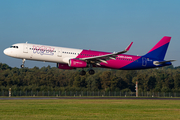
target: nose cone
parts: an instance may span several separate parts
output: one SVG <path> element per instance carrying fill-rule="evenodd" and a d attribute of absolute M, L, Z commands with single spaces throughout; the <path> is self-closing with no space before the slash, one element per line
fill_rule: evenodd
<path fill-rule="evenodd" d="M 5 55 L 8 55 L 8 49 L 6 49 L 3 51 Z"/>
<path fill-rule="evenodd" d="M 13 51 L 9 48 L 7 48 L 3 51 L 5 55 L 13 57 L 14 55 L 13 56 Z"/>
<path fill-rule="evenodd" d="M 12 57 L 17 57 L 17 55 L 15 49 L 9 48 L 7 48 L 3 51 L 5 55 Z"/>

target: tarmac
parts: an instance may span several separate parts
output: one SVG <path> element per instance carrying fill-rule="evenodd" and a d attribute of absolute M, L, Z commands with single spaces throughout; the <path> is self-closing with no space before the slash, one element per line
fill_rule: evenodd
<path fill-rule="evenodd" d="M 0 97 L 0 100 L 39 100 L 54 99 L 120 99 L 118 100 L 122 99 L 126 99 L 139 100 L 180 100 L 180 98 L 161 98 L 151 97 L 153 98 L 147 97 L 143 97 L 145 98 L 139 97 Z"/>

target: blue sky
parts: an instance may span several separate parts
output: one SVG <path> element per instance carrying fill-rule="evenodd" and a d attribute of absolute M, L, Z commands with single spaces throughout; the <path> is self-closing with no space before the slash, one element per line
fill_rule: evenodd
<path fill-rule="evenodd" d="M 144 55 L 164 36 L 171 36 L 172 38 L 165 59 L 173 59 L 178 60 L 172 64 L 175 66 L 180 66 L 180 58 L 179 54 L 180 50 L 179 46 L 180 44 L 180 1 L 178 0 L 138 0 L 139 1 L 131 0 L 66 0 L 62 1 L 50 0 L 0 0 L 0 62 L 5 63 L 13 67 L 20 67 L 22 60 L 9 57 L 3 54 L 4 49 L 15 43 L 20 43 L 28 41 L 30 43 L 49 45 L 84 49 L 88 49 L 111 52 L 123 50 L 130 42 L 134 42 L 130 50 L 127 54 L 140 55 Z M 50 65 L 53 67 L 57 64 L 32 61 L 26 61 L 25 66 L 31 68 L 35 66 L 40 67 Z"/>

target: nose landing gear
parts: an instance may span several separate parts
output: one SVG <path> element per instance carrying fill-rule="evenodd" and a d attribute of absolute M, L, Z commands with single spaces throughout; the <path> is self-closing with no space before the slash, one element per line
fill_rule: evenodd
<path fill-rule="evenodd" d="M 22 63 L 21 68 L 24 68 L 24 64 L 26 59 L 22 59 Z"/>

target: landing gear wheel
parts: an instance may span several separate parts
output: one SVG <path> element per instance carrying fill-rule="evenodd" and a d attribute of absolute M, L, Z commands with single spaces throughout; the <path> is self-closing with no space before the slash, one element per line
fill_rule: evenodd
<path fill-rule="evenodd" d="M 24 64 L 26 59 L 22 59 L 22 63 L 21 68 L 24 68 Z"/>
<path fill-rule="evenodd" d="M 89 74 L 92 75 L 96 72 L 92 69 L 90 71 L 89 69 Z"/>
<path fill-rule="evenodd" d="M 21 68 L 24 68 L 24 64 L 23 65 L 22 63 Z"/>
<path fill-rule="evenodd" d="M 86 73 L 83 69 L 80 73 L 81 76 L 82 74 L 82 76 L 86 74 Z"/>

